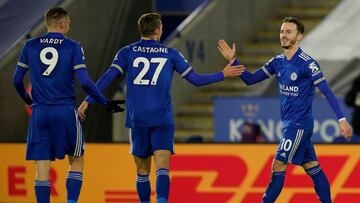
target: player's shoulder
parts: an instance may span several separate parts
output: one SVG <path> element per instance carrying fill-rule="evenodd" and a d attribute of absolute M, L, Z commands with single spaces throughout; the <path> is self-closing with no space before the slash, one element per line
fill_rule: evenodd
<path fill-rule="evenodd" d="M 281 53 L 283 54 L 278 54 L 274 56 L 274 59 L 277 60 L 281 60 L 285 58 L 285 53 Z"/>
<path fill-rule="evenodd" d="M 274 64 L 274 63 L 276 64 L 281 61 L 282 61 L 285 56 L 285 54 L 278 54 L 276 55 L 275 55 L 267 61 L 265 65 Z"/>
<path fill-rule="evenodd" d="M 298 54 L 298 58 L 300 62 L 301 62 L 305 65 L 313 63 L 317 63 L 317 61 L 315 59 L 305 52 L 301 50 L 299 50 Z"/>
<path fill-rule="evenodd" d="M 70 46 L 78 48 L 82 48 L 82 47 L 81 43 L 73 39 L 67 38 L 65 36 L 64 41 L 64 43 L 66 43 Z"/>
<path fill-rule="evenodd" d="M 274 56 L 269 60 L 268 60 L 267 64 L 271 63 L 275 63 L 276 64 L 282 61 L 283 61 L 284 57 L 285 59 L 285 54 L 283 53 L 281 54 L 277 54 Z"/>
<path fill-rule="evenodd" d="M 168 47 L 164 45 L 162 46 L 166 47 L 169 51 L 168 51 L 171 57 L 172 56 L 179 56 L 179 55 L 184 58 L 185 58 L 183 54 L 177 49 L 172 47 Z"/>
<path fill-rule="evenodd" d="M 320 68 L 320 66 L 318 62 L 312 57 L 308 54 L 301 50 L 300 50 L 298 54 L 298 60 L 300 67 L 305 71 L 309 71 L 310 69 L 312 73 L 314 73 L 319 72 Z"/>
<path fill-rule="evenodd" d="M 25 46 L 25 47 L 28 46 L 33 46 L 39 43 L 36 43 L 40 41 L 40 37 L 33 37 L 35 38 L 31 38 L 26 41 Z"/>
<path fill-rule="evenodd" d="M 136 46 L 136 43 L 133 43 L 122 47 L 117 51 L 116 55 L 120 55 L 118 54 L 124 55 L 128 54 L 132 49 L 132 47 Z"/>

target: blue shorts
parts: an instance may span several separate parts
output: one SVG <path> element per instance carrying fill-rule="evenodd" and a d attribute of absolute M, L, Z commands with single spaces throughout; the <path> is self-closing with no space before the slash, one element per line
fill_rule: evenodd
<path fill-rule="evenodd" d="M 275 157 L 275 159 L 285 163 L 300 165 L 310 161 L 317 161 L 317 157 L 311 140 L 313 129 L 303 129 L 297 128 L 293 126 L 290 126 L 283 129 L 283 134 L 278 147 Z"/>
<path fill-rule="evenodd" d="M 84 137 L 80 121 L 78 120 L 77 111 L 75 107 L 71 105 L 41 105 L 33 107 L 33 108 L 30 120 L 27 139 L 27 143 L 26 160 L 47 160 L 64 159 L 65 155 L 80 157 L 84 154 Z"/>
<path fill-rule="evenodd" d="M 144 158 L 152 155 L 154 151 L 161 150 L 167 150 L 174 154 L 174 124 L 169 126 L 149 127 L 141 127 L 131 128 L 129 136 L 130 144 L 130 153 L 136 156 Z"/>

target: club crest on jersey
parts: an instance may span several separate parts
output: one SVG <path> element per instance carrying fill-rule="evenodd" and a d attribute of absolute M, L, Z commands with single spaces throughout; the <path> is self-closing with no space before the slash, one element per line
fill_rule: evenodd
<path fill-rule="evenodd" d="M 320 74 L 320 69 L 315 62 L 313 62 L 309 64 L 308 68 L 311 69 L 312 72 L 312 76 L 314 76 L 318 74 L 319 72 Z"/>
<path fill-rule="evenodd" d="M 277 77 L 281 78 L 279 77 L 281 77 L 281 73 L 279 72 L 278 71 Z"/>
<path fill-rule="evenodd" d="M 294 71 L 290 76 L 290 78 L 293 82 L 294 81 L 297 79 L 297 75 Z"/>

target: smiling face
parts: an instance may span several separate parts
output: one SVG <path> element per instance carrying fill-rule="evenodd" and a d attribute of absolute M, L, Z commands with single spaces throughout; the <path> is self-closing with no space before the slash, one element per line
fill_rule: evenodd
<path fill-rule="evenodd" d="M 282 48 L 286 49 L 290 49 L 295 46 L 299 46 L 298 45 L 303 36 L 303 34 L 299 33 L 297 29 L 297 25 L 294 23 L 289 22 L 285 22 L 281 25 L 280 34 L 280 40 Z"/>

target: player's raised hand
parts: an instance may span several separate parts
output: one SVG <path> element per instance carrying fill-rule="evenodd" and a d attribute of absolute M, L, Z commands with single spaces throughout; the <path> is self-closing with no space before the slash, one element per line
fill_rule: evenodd
<path fill-rule="evenodd" d="M 87 101 L 83 101 L 79 107 L 78 110 L 78 115 L 81 121 L 84 121 L 86 119 L 86 115 L 85 113 L 88 107 L 88 103 Z"/>
<path fill-rule="evenodd" d="M 234 60 L 235 59 L 236 51 L 235 43 L 232 44 L 232 48 L 230 48 L 230 47 L 226 41 L 222 39 L 221 38 L 218 42 L 218 49 L 224 58 L 230 62 Z"/>
<path fill-rule="evenodd" d="M 343 120 L 339 122 L 340 131 L 341 133 L 344 137 L 346 139 L 350 138 L 352 134 L 352 130 L 353 131 L 350 125 L 346 120 Z"/>
<path fill-rule="evenodd" d="M 124 104 L 125 102 L 125 100 L 112 100 L 108 102 L 107 105 L 104 106 L 104 108 L 107 112 L 112 113 L 123 112 L 125 109 L 120 106 L 120 104 Z"/>
<path fill-rule="evenodd" d="M 231 66 L 231 63 L 229 63 L 223 70 L 224 77 L 233 77 L 241 75 L 245 70 L 245 67 L 243 65 Z"/>

